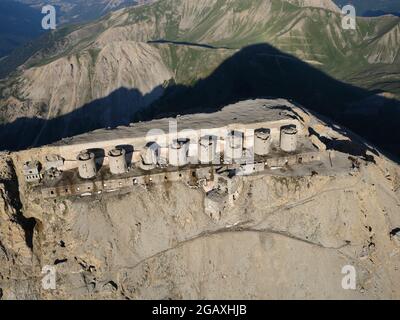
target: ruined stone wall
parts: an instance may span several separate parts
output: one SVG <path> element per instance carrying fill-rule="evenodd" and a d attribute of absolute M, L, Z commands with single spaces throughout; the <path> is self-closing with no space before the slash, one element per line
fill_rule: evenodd
<path fill-rule="evenodd" d="M 114 147 L 119 146 L 129 145 L 133 147 L 133 154 L 128 152 L 127 157 L 136 162 L 140 160 L 140 153 L 148 141 L 163 141 L 166 143 L 160 143 L 161 147 L 168 148 L 165 144 L 177 137 L 168 134 L 160 135 L 152 135 L 140 137 L 124 138 L 118 138 L 118 129 L 115 129 L 115 138 L 103 141 L 89 142 L 89 137 L 87 142 L 70 144 L 51 145 L 38 148 L 30 149 L 15 153 L 13 155 L 14 162 L 17 168 L 21 169 L 23 164 L 27 161 L 34 159 L 44 163 L 46 155 L 53 154 L 59 155 L 66 160 L 61 170 L 67 170 L 75 168 L 78 166 L 76 158 L 79 153 L 83 150 L 93 150 L 98 152 L 96 161 L 108 166 L 108 157 L 106 156 Z M 224 149 L 224 143 L 223 138 L 226 130 L 235 130 L 255 129 L 264 127 L 271 129 L 271 137 L 274 144 L 279 145 L 280 133 L 280 128 L 289 124 L 295 124 L 299 129 L 299 135 L 304 136 L 305 130 L 298 120 L 290 119 L 285 120 L 275 121 L 270 122 L 266 121 L 252 124 L 235 124 L 220 128 L 213 128 L 207 129 L 207 133 L 214 134 L 220 137 L 217 147 L 217 152 L 222 152 Z M 183 138 L 187 137 L 188 133 L 184 131 L 178 133 L 178 138 Z M 195 130 L 198 134 L 199 139 L 203 134 L 201 129 Z M 153 128 L 149 124 L 149 130 Z"/>

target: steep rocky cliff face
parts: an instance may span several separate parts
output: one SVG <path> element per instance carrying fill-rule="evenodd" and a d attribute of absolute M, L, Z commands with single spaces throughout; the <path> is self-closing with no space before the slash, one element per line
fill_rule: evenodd
<path fill-rule="evenodd" d="M 162 85 L 172 77 L 172 73 L 163 62 L 159 51 L 155 48 L 144 43 L 130 42 L 114 42 L 104 46 L 101 50 L 94 52 L 87 52 L 79 57 L 67 57 L 59 59 L 40 68 L 28 69 L 22 94 L 23 99 L 40 102 L 48 107 L 46 118 L 50 119 L 76 110 L 78 106 L 83 106 L 88 102 L 107 97 L 120 88 L 130 89 L 133 93 L 126 95 L 122 94 L 118 96 L 119 100 L 114 107 L 122 109 L 118 105 L 126 104 L 125 111 L 128 115 L 147 104 L 146 102 L 154 100 L 162 94 Z M 36 87 L 37 82 L 41 83 L 40 89 Z M 35 110 L 30 110 L 34 113 L 29 116 L 35 115 Z"/>
<path fill-rule="evenodd" d="M 38 265 L 38 261 L 33 252 L 32 244 L 33 228 L 35 224 L 34 219 L 29 219 L 25 218 L 21 211 L 22 207 L 19 196 L 18 184 L 12 162 L 8 155 L 2 153 L 0 156 L 0 299 L 4 298 L 9 299 L 34 299 L 39 297 L 36 281 L 40 278 L 39 273 L 34 274 L 35 265 Z"/>

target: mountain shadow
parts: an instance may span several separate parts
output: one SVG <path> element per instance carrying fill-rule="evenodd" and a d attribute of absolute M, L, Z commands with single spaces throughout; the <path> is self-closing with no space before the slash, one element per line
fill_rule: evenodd
<path fill-rule="evenodd" d="M 3 149 L 17 150 L 33 146 L 38 146 L 56 141 L 63 138 L 105 127 L 115 127 L 137 121 L 202 112 L 214 112 L 231 103 L 246 99 L 272 97 L 289 99 L 332 119 L 349 128 L 379 147 L 398 154 L 400 135 L 393 134 L 397 128 L 400 117 L 400 108 L 397 101 L 383 98 L 383 103 L 374 116 L 368 114 L 347 112 L 357 103 L 377 93 L 338 81 L 316 68 L 267 44 L 257 44 L 243 48 L 220 64 L 218 68 L 206 78 L 198 81 L 191 87 L 172 83 L 164 90 L 160 86 L 144 97 L 135 89 L 120 88 L 105 98 L 94 101 L 70 113 L 51 120 L 46 120 L 35 118 L 23 118 L 8 124 L 0 126 L 0 144 Z M 153 102 L 149 107 L 141 108 L 133 107 L 138 98 L 144 98 L 148 102 Z"/>
<path fill-rule="evenodd" d="M 67 114 L 48 120 L 36 117 L 31 118 L 25 117 L 19 118 L 13 122 L 0 125 L 0 142 L 1 150 L 9 150 L 14 151 L 48 144 L 69 137 L 92 131 L 101 128 L 112 128 L 129 125 L 130 121 L 139 108 L 147 105 L 162 94 L 163 88 L 159 85 L 149 93 L 144 95 L 136 89 L 119 88 L 106 97 L 95 100 Z"/>
<path fill-rule="evenodd" d="M 400 17 L 400 12 L 389 11 L 377 10 L 369 10 L 365 12 L 364 12 L 363 16 L 366 17 L 377 17 L 385 15 L 393 15 L 399 17 Z"/>
<path fill-rule="evenodd" d="M 32 8 L 29 5 L 11 0 L 0 0 L 0 57 L 8 55 L 16 48 L 35 38 L 44 33 L 44 31 L 41 26 L 41 21 L 43 17 L 40 10 Z"/>
<path fill-rule="evenodd" d="M 203 48 L 212 49 L 230 49 L 230 48 L 223 46 L 218 46 L 218 47 L 206 44 L 197 43 L 182 41 L 175 41 L 163 39 L 159 39 L 157 40 L 153 40 L 147 41 L 147 43 L 152 44 L 170 44 L 188 46 L 199 47 Z"/>
<path fill-rule="evenodd" d="M 267 44 L 256 44 L 244 48 L 226 60 L 209 76 L 196 82 L 193 86 L 171 85 L 166 91 L 163 96 L 150 107 L 142 112 L 143 119 L 150 119 L 167 115 L 203 112 L 207 110 L 212 113 L 227 104 L 244 99 L 269 96 L 274 97 L 281 97 L 293 100 L 309 108 L 315 109 L 324 114 L 329 115 L 346 110 L 346 105 L 364 98 L 372 94 L 368 91 L 336 80 L 318 69 L 306 63 Z"/>
<path fill-rule="evenodd" d="M 308 109 L 316 111 L 347 127 L 373 143 L 377 146 L 399 156 L 400 135 L 392 134 L 397 128 L 400 118 L 400 108 L 399 101 L 380 97 L 377 105 L 371 104 L 375 99 L 368 99 L 379 91 L 370 91 L 336 80 L 320 70 L 302 61 L 265 43 L 247 46 L 226 60 L 207 78 L 200 80 L 190 87 L 175 85 L 167 88 L 163 96 L 148 108 L 137 115 L 136 120 L 148 120 L 156 118 L 202 112 L 213 112 L 228 104 L 241 100 L 264 97 L 280 97 L 295 101 Z M 358 112 L 351 112 L 354 108 Z M 361 107 L 356 107 L 361 102 Z"/>

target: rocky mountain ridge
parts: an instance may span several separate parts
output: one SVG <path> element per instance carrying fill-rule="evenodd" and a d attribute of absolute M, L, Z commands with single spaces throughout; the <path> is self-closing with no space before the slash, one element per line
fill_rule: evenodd
<path fill-rule="evenodd" d="M 298 114 L 303 122 L 314 129 L 305 131 L 312 135 L 318 134 L 337 158 L 331 159 L 333 167 L 327 173 L 317 164 L 311 174 L 297 174 L 295 167 L 285 166 L 273 173 L 243 176 L 241 190 L 235 198 L 234 205 L 224 208 L 217 219 L 205 214 L 204 200 L 206 195 L 203 189 L 183 182 L 150 183 L 136 186 L 125 192 L 104 193 L 87 197 L 60 197 L 49 199 L 38 199 L 36 194 L 26 186 L 17 165 L 20 153 L 0 154 L 0 290 L 2 299 L 271 299 L 399 299 L 400 242 L 399 233 L 400 177 L 399 166 L 385 157 L 361 139 L 335 124 L 320 119 L 306 110 L 283 100 L 271 100 L 263 102 Z M 355 290 L 346 290 L 342 288 L 343 266 L 353 265 L 357 273 Z M 45 265 L 56 269 L 56 289 L 47 291 L 42 285 L 42 269 Z M 243 107 L 255 101 L 244 101 L 239 104 Z M 24 151 L 26 155 L 38 151 L 33 149 Z"/>
<path fill-rule="evenodd" d="M 201 89 L 224 64 L 236 61 L 241 69 L 248 70 L 249 76 L 238 80 L 227 73 L 221 76 L 230 79 L 219 84 L 225 98 L 200 93 L 197 103 L 202 108 L 217 107 L 235 100 L 259 96 L 278 96 L 290 98 L 330 116 L 339 115 L 337 119 L 348 125 L 355 121 L 341 114 L 348 106 L 375 94 L 379 90 L 387 92 L 387 104 L 393 104 L 392 98 L 400 93 L 398 88 L 400 61 L 399 45 L 400 19 L 395 17 L 359 18 L 357 31 L 341 30 L 341 15 L 333 10 L 330 2 L 307 2 L 272 0 L 257 0 L 250 2 L 238 0 L 221 1 L 213 0 L 162 0 L 149 5 L 122 9 L 94 22 L 79 26 L 62 28 L 51 34 L 33 50 L 4 60 L 4 67 L 21 65 L 18 72 L 1 81 L 1 121 L 9 134 L 20 131 L 43 133 L 43 124 L 58 118 L 73 122 L 82 122 L 75 117 L 86 118 L 80 130 L 62 132 L 62 137 L 97 128 L 129 123 L 143 116 L 147 107 L 163 100 L 163 112 L 180 104 L 179 113 L 188 112 L 193 101 L 186 101 L 181 93 L 197 83 Z M 23 148 L 43 139 L 40 135 L 29 141 L 17 141 L 12 147 L 4 138 L 5 148 Z M 390 123 L 396 113 L 397 108 L 376 108 L 377 113 L 383 112 L 382 119 Z M 245 60 L 239 58 L 247 49 L 260 43 L 265 43 L 265 47 Z M 290 88 L 286 88 L 288 76 L 298 79 Z M 313 87 L 318 89 L 300 98 L 297 92 L 308 92 Z M 61 138 L 48 132 L 43 136 L 55 139 Z M 230 85 L 240 87 L 240 90 L 229 91 Z M 321 6 L 325 8 L 315 8 L 308 5 Z M 374 141 L 383 140 L 380 135 Z M 369 132 L 365 136 L 371 139 Z M 150 113 L 157 116 L 156 111 Z"/>

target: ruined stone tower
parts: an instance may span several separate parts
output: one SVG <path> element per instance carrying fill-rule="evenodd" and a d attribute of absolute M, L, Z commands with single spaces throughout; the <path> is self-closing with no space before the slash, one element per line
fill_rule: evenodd
<path fill-rule="evenodd" d="M 292 125 L 290 125 L 281 128 L 280 144 L 281 151 L 282 150 L 286 152 L 292 152 L 296 151 L 297 145 L 297 134 L 298 132 L 296 126 Z"/>
<path fill-rule="evenodd" d="M 234 130 L 229 132 L 225 138 L 224 158 L 226 163 L 234 163 L 238 162 L 242 159 L 243 153 L 243 143 L 244 137 L 243 132 Z"/>
<path fill-rule="evenodd" d="M 96 168 L 95 157 L 94 153 L 90 152 L 87 150 L 82 150 L 77 157 L 78 163 L 78 168 L 79 176 L 84 179 L 89 179 L 95 177 L 97 172 Z"/>
<path fill-rule="evenodd" d="M 255 130 L 254 137 L 254 152 L 255 154 L 263 156 L 264 155 L 268 155 L 269 151 L 270 151 L 271 141 L 270 129 L 262 128 Z"/>
<path fill-rule="evenodd" d="M 190 139 L 175 139 L 171 144 L 169 150 L 169 164 L 173 166 L 183 166 L 187 164 L 188 162 L 189 140 Z"/>
<path fill-rule="evenodd" d="M 206 135 L 202 137 L 201 138 L 199 142 L 199 159 L 200 163 L 205 164 L 211 163 L 215 160 L 216 156 L 217 141 L 218 137 L 210 135 Z"/>
<path fill-rule="evenodd" d="M 113 174 L 121 174 L 127 172 L 127 165 L 126 158 L 125 156 L 126 152 L 124 149 L 116 147 L 110 151 L 109 151 L 108 155 L 110 171 Z"/>

